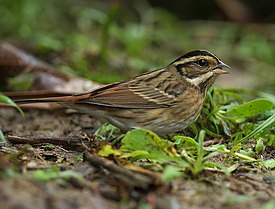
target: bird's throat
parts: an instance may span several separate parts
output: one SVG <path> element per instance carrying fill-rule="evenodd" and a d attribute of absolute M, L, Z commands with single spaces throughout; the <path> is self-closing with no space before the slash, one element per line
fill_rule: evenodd
<path fill-rule="evenodd" d="M 191 84 L 195 86 L 199 86 L 200 84 L 205 82 L 211 78 L 212 76 L 213 78 L 214 73 L 210 71 L 208 72 L 203 74 L 197 77 L 190 79 L 191 78 L 186 78 L 187 81 Z"/>
<path fill-rule="evenodd" d="M 200 89 L 201 93 L 203 93 L 205 95 L 208 89 L 212 86 L 215 81 L 217 77 L 212 71 L 206 73 L 201 75 L 198 77 L 192 79 L 188 78 L 186 79 L 190 84 L 195 86 Z"/>

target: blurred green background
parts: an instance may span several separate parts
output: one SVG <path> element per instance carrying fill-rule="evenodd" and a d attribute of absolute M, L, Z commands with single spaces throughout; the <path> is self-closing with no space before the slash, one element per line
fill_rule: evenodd
<path fill-rule="evenodd" d="M 148 1 L 142 0 L 137 1 L 115 0 L 111 1 L 89 0 L 0 0 L 0 35 L 1 41 L 8 41 L 39 58 L 52 64 L 60 70 L 79 76 L 105 83 L 126 79 L 138 74 L 165 66 L 179 56 L 193 49 L 205 49 L 214 53 L 232 68 L 232 74 L 221 79 L 218 84 L 229 87 L 242 87 L 268 91 L 275 94 L 275 0 L 269 0 L 262 1 L 252 0 L 241 1 L 235 0 L 226 1 L 220 0 L 176 1 L 152 0 Z"/>

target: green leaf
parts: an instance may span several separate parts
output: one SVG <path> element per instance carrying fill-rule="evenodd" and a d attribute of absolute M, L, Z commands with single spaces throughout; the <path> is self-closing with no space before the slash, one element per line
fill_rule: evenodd
<path fill-rule="evenodd" d="M 175 145 L 177 145 L 177 147 L 182 148 L 197 148 L 198 144 L 193 138 L 185 136 L 174 136 L 172 140 L 173 140 Z"/>
<path fill-rule="evenodd" d="M 148 155 L 149 153 L 149 152 L 142 150 L 138 150 L 134 151 L 126 155 L 127 157 L 138 158 L 139 156 Z"/>
<path fill-rule="evenodd" d="M 262 138 L 260 138 L 259 140 L 258 138 L 256 145 L 255 150 L 256 148 L 256 153 L 260 153 L 264 151 L 264 142 Z"/>
<path fill-rule="evenodd" d="M 240 105 L 232 108 L 227 111 L 227 114 L 234 116 L 245 118 L 247 118 L 255 116 L 265 111 L 270 110 L 273 108 L 273 105 L 271 101 L 266 99 L 259 99 L 251 101 L 250 101 Z"/>
<path fill-rule="evenodd" d="M 162 176 L 161 176 L 163 181 L 168 182 L 172 180 L 182 176 L 183 174 L 181 170 L 181 168 L 174 166 L 169 165 L 165 167 L 163 171 Z"/>
<path fill-rule="evenodd" d="M 195 174 L 196 174 L 200 172 L 205 168 L 204 159 L 203 160 L 204 154 L 204 150 L 203 143 L 205 136 L 205 131 L 203 130 L 201 130 L 199 134 L 198 140 L 197 153 L 197 157 L 196 161 L 194 165 L 194 168 L 192 172 Z"/>
<path fill-rule="evenodd" d="M 274 169 L 275 167 L 275 160 L 273 159 L 268 159 L 270 160 L 266 160 L 262 161 L 262 163 L 266 168 L 270 169 Z"/>
<path fill-rule="evenodd" d="M 147 130 L 139 129 L 135 129 L 130 131 L 129 131 L 122 140 L 122 145 L 120 148 L 121 151 L 131 153 L 135 152 L 135 159 L 142 159 L 147 158 L 153 160 L 158 160 L 159 162 L 176 161 L 183 164 L 183 165 L 187 165 L 187 163 L 181 159 L 180 158 L 176 152 L 175 148 L 174 148 L 172 143 L 170 141 L 159 138 L 156 134 L 151 131 Z"/>
<path fill-rule="evenodd" d="M 101 156 L 106 157 L 111 156 L 109 155 L 118 156 L 122 154 L 121 151 L 118 150 L 113 148 L 110 144 L 106 144 L 108 145 L 104 145 L 102 149 L 100 150 L 98 154 Z"/>
<path fill-rule="evenodd" d="M 11 106 L 16 108 L 23 118 L 24 118 L 24 114 L 21 108 L 8 97 L 4 95 L 0 94 L 0 103 L 4 103 Z"/>
<path fill-rule="evenodd" d="M 239 144 L 236 144 L 231 148 L 230 153 L 233 153 L 240 150 L 242 147 L 241 143 L 237 143 Z"/>
<path fill-rule="evenodd" d="M 48 182 L 49 181 L 57 178 L 60 172 L 59 168 L 55 167 L 48 169 L 41 170 L 43 169 L 36 170 L 29 175 L 38 181 L 44 182 Z"/>
<path fill-rule="evenodd" d="M 43 169 L 37 170 L 31 173 L 30 172 L 30 176 L 37 180 L 37 181 L 46 182 L 54 180 L 66 180 L 72 178 L 76 178 L 80 180 L 83 180 L 83 178 L 80 174 L 76 172 L 71 170 L 61 171 L 60 170 L 58 167 L 54 167 L 47 169 Z"/>
<path fill-rule="evenodd" d="M 275 134 L 270 134 L 269 138 L 267 142 L 267 146 L 270 146 L 275 147 Z"/>
<path fill-rule="evenodd" d="M 275 105 L 275 96 L 272 94 L 271 94 L 264 92 L 258 92 L 259 96 L 260 96 L 269 100 Z"/>
<path fill-rule="evenodd" d="M 212 168 L 216 169 L 215 168 L 220 170 L 226 174 L 228 176 L 230 175 L 230 171 L 224 164 L 220 163 L 212 162 L 208 161 L 206 162 L 205 163 L 205 167 L 208 168 Z"/>
<path fill-rule="evenodd" d="M 207 147 L 204 147 L 204 150 L 209 152 L 213 152 L 217 151 L 222 152 L 227 152 L 226 146 L 223 144 L 214 144 L 216 145 L 211 145 Z"/>
<path fill-rule="evenodd" d="M 10 143 L 6 138 L 3 133 L 1 129 L 0 132 L 0 142 L 4 142 L 5 144 L 9 144 Z"/>
<path fill-rule="evenodd" d="M 104 140 L 108 140 L 116 138 L 116 136 L 120 134 L 121 133 L 120 129 L 119 129 L 116 127 L 110 124 L 106 123 L 102 125 L 96 130 L 95 135 L 99 137 L 99 138 Z"/>
<path fill-rule="evenodd" d="M 8 84 L 13 90 L 24 91 L 29 91 L 32 86 L 35 80 L 35 76 L 31 73 L 23 73 L 18 75 L 14 77 L 13 77 L 8 80 Z"/>
<path fill-rule="evenodd" d="M 0 129 L 0 142 L 2 142 L 6 143 L 6 140 L 4 135 L 2 131 Z"/>

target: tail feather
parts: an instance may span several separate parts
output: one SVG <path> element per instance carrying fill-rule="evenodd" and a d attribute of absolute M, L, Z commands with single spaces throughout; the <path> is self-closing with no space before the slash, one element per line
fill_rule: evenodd
<path fill-rule="evenodd" d="M 64 102 L 69 98 L 66 96 L 62 96 L 64 97 L 54 97 L 42 98 L 28 99 L 24 99 L 14 100 L 15 103 L 21 105 L 19 104 L 23 104 L 40 103 L 49 103 L 58 102 L 56 103 L 60 102 Z"/>

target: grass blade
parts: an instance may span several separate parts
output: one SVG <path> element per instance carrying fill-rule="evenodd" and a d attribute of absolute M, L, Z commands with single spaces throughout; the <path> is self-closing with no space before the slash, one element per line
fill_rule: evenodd
<path fill-rule="evenodd" d="M 241 139 L 237 141 L 235 141 L 234 140 L 233 145 L 239 144 L 237 143 L 241 143 L 245 141 L 259 133 L 265 129 L 272 124 L 275 123 L 275 114 L 274 114 L 271 116 L 264 122 L 252 131 L 247 135 Z"/>
<path fill-rule="evenodd" d="M 23 118 L 24 118 L 24 114 L 21 108 L 8 97 L 2 94 L 0 94 L 0 103 L 3 103 L 11 106 L 15 108 L 16 108 Z"/>

